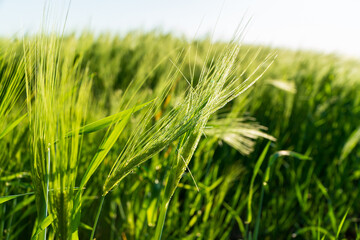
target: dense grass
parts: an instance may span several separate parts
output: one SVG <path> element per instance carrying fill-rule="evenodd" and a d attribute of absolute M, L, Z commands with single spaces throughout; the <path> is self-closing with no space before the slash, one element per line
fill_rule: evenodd
<path fill-rule="evenodd" d="M 235 43 L 211 43 L 209 39 L 190 41 L 154 32 L 149 34 L 130 33 L 123 37 L 107 35 L 96 37 L 90 33 L 83 33 L 80 37 L 68 36 L 63 37 L 49 36 L 26 37 L 23 41 L 1 39 L 0 76 L 0 196 L 27 194 L 16 197 L 1 198 L 0 213 L 0 239 L 44 239 L 45 233 L 49 239 L 87 239 L 92 235 L 98 239 L 148 239 L 162 235 L 164 239 L 359 239 L 360 189 L 360 151 L 358 145 L 360 138 L 360 66 L 358 61 L 330 55 L 246 46 L 240 46 Z"/>

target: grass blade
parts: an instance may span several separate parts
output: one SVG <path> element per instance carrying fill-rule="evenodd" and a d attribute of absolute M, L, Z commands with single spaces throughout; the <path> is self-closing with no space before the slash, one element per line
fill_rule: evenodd
<path fill-rule="evenodd" d="M 14 121 L 8 126 L 0 133 L 0 139 L 1 139 L 13 129 L 28 115 L 26 114 L 23 115 Z"/>
<path fill-rule="evenodd" d="M 97 131 L 105 128 L 116 122 L 117 122 L 124 118 L 129 114 L 136 112 L 142 109 L 154 101 L 155 100 L 152 100 L 140 105 L 138 105 L 130 109 L 125 110 L 115 114 L 96 121 L 88 124 L 84 126 L 79 129 L 79 134 L 85 134 Z M 65 136 L 70 137 L 74 135 L 74 131 L 71 131 Z"/>
<path fill-rule="evenodd" d="M 0 197 L 0 204 L 2 204 L 6 202 L 14 199 L 18 197 L 29 195 L 35 194 L 33 193 L 35 192 L 32 192 L 23 194 L 12 195 Z"/>
<path fill-rule="evenodd" d="M 100 215 L 102 208 L 104 202 L 105 196 L 101 196 L 100 204 L 97 212 L 93 228 L 92 227 L 91 237 L 90 235 L 90 240 L 93 240 L 96 228 Z"/>
<path fill-rule="evenodd" d="M 342 150 L 340 158 L 340 161 L 343 161 L 351 152 L 360 141 L 360 127 L 359 127 L 352 133 L 346 142 Z"/>
<path fill-rule="evenodd" d="M 31 239 L 34 240 L 36 240 L 38 236 L 41 233 L 54 221 L 54 218 L 52 214 L 49 215 L 39 224 L 37 229 L 35 233 L 32 237 Z"/>
<path fill-rule="evenodd" d="M 250 184 L 248 201 L 248 205 L 247 206 L 248 210 L 248 214 L 246 223 L 248 224 L 251 223 L 252 219 L 252 209 L 251 209 L 253 193 L 254 193 L 254 189 L 253 188 L 255 179 L 257 175 L 264 160 L 270 146 L 270 143 L 272 142 L 269 142 L 264 149 L 256 163 L 254 168 L 253 173 Z"/>
<path fill-rule="evenodd" d="M 348 209 L 344 215 L 338 227 L 338 229 L 336 235 L 336 239 L 338 239 L 340 235 L 341 230 L 345 221 L 347 216 L 350 209 L 349 207 Z"/>
<path fill-rule="evenodd" d="M 104 159 L 124 129 L 129 120 L 132 113 L 133 112 L 128 112 L 126 116 L 118 123 L 117 123 L 109 136 L 101 145 L 98 151 L 90 163 L 84 175 L 80 184 L 80 189 L 82 189 L 86 184 L 95 171 Z"/>

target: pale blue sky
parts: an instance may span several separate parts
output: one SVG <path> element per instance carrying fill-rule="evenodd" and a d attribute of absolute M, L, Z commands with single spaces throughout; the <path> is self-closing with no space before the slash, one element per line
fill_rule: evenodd
<path fill-rule="evenodd" d="M 192 38 L 198 30 L 198 37 L 214 30 L 218 16 L 220 16 L 215 32 L 215 39 L 230 39 L 242 18 L 251 19 L 244 41 L 248 43 L 259 43 L 274 46 L 281 46 L 296 49 L 311 49 L 328 52 L 335 52 L 360 57 L 360 0 L 239 0 L 144 0 L 130 0 L 126 1 L 114 0 L 72 0 L 68 21 L 66 26 L 67 32 L 87 28 L 97 33 L 107 31 L 115 33 L 123 33 L 135 29 L 150 30 L 158 27 L 163 30 L 185 35 Z M 34 32 L 38 30 L 42 18 L 45 0 L 0 0 L 0 35 L 5 36 L 21 35 L 25 32 Z M 51 1 L 56 12 L 65 13 L 67 6 L 66 1 Z"/>

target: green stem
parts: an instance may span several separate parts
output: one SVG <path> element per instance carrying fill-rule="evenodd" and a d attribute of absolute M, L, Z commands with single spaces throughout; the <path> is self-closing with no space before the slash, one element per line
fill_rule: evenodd
<path fill-rule="evenodd" d="M 40 205 L 38 217 L 37 222 L 34 229 L 34 233 L 38 231 L 36 230 L 41 227 L 40 226 L 43 221 L 46 217 L 46 203 L 45 194 L 43 191 L 40 195 L 39 204 Z M 46 239 L 46 233 L 43 229 L 38 235 L 37 239 L 41 240 Z"/>
<path fill-rule="evenodd" d="M 48 157 L 47 166 L 46 183 L 46 195 L 45 202 L 46 200 L 45 211 L 45 217 L 47 217 L 48 210 L 49 196 L 49 182 L 50 166 L 50 156 L 51 158 L 50 151 L 50 147 L 48 147 Z M 46 240 L 47 228 L 45 228 L 44 233 L 44 240 Z"/>
<path fill-rule="evenodd" d="M 48 212 L 49 194 L 49 184 L 50 164 L 51 156 L 50 151 L 50 147 L 48 147 L 47 152 L 45 181 L 46 183 L 46 189 L 43 189 L 43 191 L 40 196 L 40 210 L 38 218 L 37 228 L 39 228 L 44 219 L 48 216 Z M 47 228 L 46 228 L 39 234 L 37 239 L 41 239 L 46 240 L 47 230 Z"/>
<path fill-rule="evenodd" d="M 99 217 L 100 217 L 100 215 L 104 201 L 105 197 L 105 195 L 103 195 L 102 197 L 101 195 L 101 200 L 98 211 L 97 212 L 96 218 L 94 224 L 94 226 L 93 226 L 90 238 L 90 240 L 93 240 L 94 238 L 95 232 Z"/>
<path fill-rule="evenodd" d="M 11 231 L 12 223 L 14 215 L 14 214 L 13 212 L 10 216 L 10 217 L 7 229 L 6 240 L 9 240 L 10 239 L 10 235 Z M 17 200 L 16 197 L 13 201 L 12 209 L 16 209 L 15 208 L 17 204 Z M 19 181 L 18 182 L 19 184 Z"/>
<path fill-rule="evenodd" d="M 0 217 L 1 218 L 0 225 L 0 239 L 3 239 L 4 230 L 5 226 L 5 222 L 6 208 L 6 204 L 3 204 L 2 214 L 1 212 Z M 8 187 L 6 183 L 5 184 L 5 196 L 8 195 Z"/>
<path fill-rule="evenodd" d="M 256 240 L 258 239 L 258 235 L 260 226 L 260 223 L 262 208 L 264 195 L 265 185 L 263 185 L 267 183 L 264 182 L 262 186 L 261 195 L 260 199 L 259 208 L 256 221 L 255 224 L 254 236 L 253 239 Z"/>
<path fill-rule="evenodd" d="M 164 225 L 167 212 L 169 201 L 167 200 L 163 202 L 161 207 L 160 212 L 159 218 L 156 226 L 156 230 L 154 238 L 154 240 L 160 240 L 161 238 Z"/>

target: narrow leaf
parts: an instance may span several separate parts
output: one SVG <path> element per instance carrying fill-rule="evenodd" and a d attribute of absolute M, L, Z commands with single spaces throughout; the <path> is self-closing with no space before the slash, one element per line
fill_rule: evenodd
<path fill-rule="evenodd" d="M 360 141 L 360 127 L 354 131 L 346 142 L 342 150 L 341 154 L 340 161 L 343 161 L 352 151 L 355 147 Z"/>
<path fill-rule="evenodd" d="M 252 210 L 251 210 L 253 191 L 254 193 L 253 187 L 255 179 L 257 175 L 264 160 L 269 148 L 271 142 L 269 142 L 264 149 L 256 163 L 254 169 L 253 174 L 250 185 L 248 201 L 248 215 L 246 224 L 247 223 L 251 223 L 252 219 Z"/>
<path fill-rule="evenodd" d="M 1 139 L 12 130 L 28 115 L 26 114 L 24 114 L 24 115 L 20 117 L 16 120 L 14 121 L 1 132 L 3 133 L 0 133 L 0 139 Z"/>
<path fill-rule="evenodd" d="M 29 195 L 35 194 L 32 192 L 23 194 L 12 195 L 0 197 L 0 204 L 2 204 L 6 202 L 16 198 L 19 197 Z"/>
<path fill-rule="evenodd" d="M 104 159 L 124 129 L 126 125 L 130 118 L 132 112 L 130 112 L 118 123 L 117 123 L 109 136 L 101 145 L 98 151 L 90 163 L 88 167 L 86 172 L 83 177 L 80 185 L 80 189 L 82 189 L 98 167 Z"/>
<path fill-rule="evenodd" d="M 341 221 L 338 227 L 337 234 L 336 233 L 336 238 L 337 240 L 339 236 L 344 223 L 346 219 L 348 213 L 350 209 L 350 207 L 346 212 Z"/>
<path fill-rule="evenodd" d="M 80 134 L 85 134 L 97 131 L 105 128 L 109 126 L 114 123 L 119 121 L 125 117 L 129 114 L 136 112 L 140 110 L 155 100 L 151 100 L 143 104 L 135 106 L 135 107 L 125 110 L 115 114 L 96 121 L 88 124 L 80 128 L 79 131 Z M 66 137 L 70 137 L 74 135 L 74 131 L 70 131 L 72 132 L 67 133 Z"/>
<path fill-rule="evenodd" d="M 36 240 L 38 235 L 46 229 L 54 220 L 54 218 L 52 214 L 51 214 L 48 216 L 39 224 L 35 233 L 32 237 L 31 239 L 34 240 Z"/>

